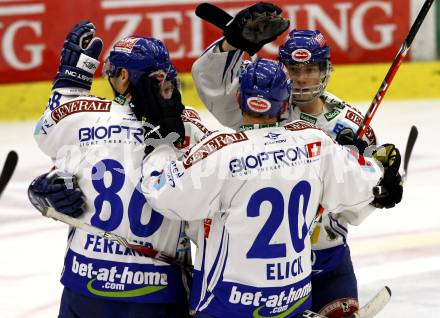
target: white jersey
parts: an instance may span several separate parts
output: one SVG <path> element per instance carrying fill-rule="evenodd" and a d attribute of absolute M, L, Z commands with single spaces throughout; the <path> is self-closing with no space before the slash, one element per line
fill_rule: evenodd
<path fill-rule="evenodd" d="M 238 76 L 241 69 L 247 61 L 243 61 L 243 54 L 241 50 L 219 53 L 217 46 L 218 41 L 207 49 L 204 53 L 193 65 L 192 74 L 199 96 L 208 109 L 220 123 L 228 127 L 238 130 L 242 123 L 242 113 L 239 107 L 236 96 L 240 86 Z M 356 217 L 347 213 L 336 216 L 329 214 L 318 223 L 312 237 L 313 259 L 313 265 L 314 273 L 331 270 L 337 266 L 345 253 L 348 224 L 355 225 L 359 223 Z M 323 113 L 317 116 L 312 116 L 302 112 L 298 107 L 290 107 L 286 113 L 282 115 L 283 123 L 287 123 L 296 120 L 308 121 L 324 131 L 334 139 L 342 128 L 348 127 L 356 131 L 363 119 L 361 112 L 326 91 L 321 97 L 325 105 Z M 370 144 L 376 144 L 376 138 L 373 130 L 369 126 L 363 139 Z M 370 214 L 375 209 L 370 205 L 367 209 Z"/>
<path fill-rule="evenodd" d="M 144 176 L 160 175 L 156 178 L 145 178 L 141 185 L 151 206 L 170 218 L 190 220 L 212 219 L 209 236 L 204 238 L 203 248 L 198 251 L 194 288 L 192 298 L 197 298 L 195 310 L 219 317 L 264 317 L 280 315 L 285 316 L 301 312 L 311 305 L 311 244 L 308 231 L 320 203 L 329 212 L 336 214 L 347 210 L 359 220 L 365 217 L 364 209 L 373 199 L 372 189 L 378 182 L 382 174 L 374 160 L 367 159 L 358 161 L 347 149 L 336 144 L 326 134 L 309 123 L 302 121 L 296 121 L 283 127 L 273 127 L 233 133 L 215 132 L 193 147 L 179 160 L 169 146 L 160 146 L 143 161 Z M 164 167 L 163 159 L 166 155 L 170 160 Z"/>
<path fill-rule="evenodd" d="M 121 105 L 117 102 L 87 95 L 87 91 L 74 88 L 66 88 L 53 91 L 49 104 L 35 129 L 35 139 L 44 153 L 51 157 L 55 166 L 76 176 L 86 203 L 86 212 L 78 218 L 84 222 L 108 231 L 114 232 L 130 240 L 166 253 L 171 256 L 185 258 L 189 250 L 188 240 L 184 236 L 184 225 L 181 221 L 169 220 L 146 204 L 146 200 L 139 188 L 141 176 L 141 165 L 144 154 L 144 129 L 135 117 L 127 103 Z M 163 303 L 182 303 L 186 298 L 179 268 L 149 258 L 115 243 L 77 229 L 70 229 L 67 249 L 61 281 L 65 286 L 79 293 L 93 297 L 104 297 L 121 301 Z M 197 112 L 188 108 L 183 114 L 186 132 L 185 145 L 197 142 L 204 134 L 203 130 L 207 130 L 200 122 Z"/>

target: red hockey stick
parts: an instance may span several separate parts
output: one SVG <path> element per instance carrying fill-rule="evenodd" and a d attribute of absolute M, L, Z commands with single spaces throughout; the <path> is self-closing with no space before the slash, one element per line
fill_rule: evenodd
<path fill-rule="evenodd" d="M 430 8 L 434 1 L 435 0 L 426 0 L 411 28 L 408 34 L 396 56 L 376 94 L 365 116 L 363 121 L 360 125 L 356 133 L 359 139 L 362 138 L 370 124 L 371 121 L 380 104 L 388 89 L 394 77 L 402 62 L 406 56 L 414 39 Z"/>
<path fill-rule="evenodd" d="M 404 41 L 386 75 L 366 114 L 356 133 L 357 137 L 362 138 L 370 124 L 370 123 L 378 108 L 404 58 L 405 58 L 412 43 L 432 4 L 433 4 L 434 0 L 426 0 L 411 28 L 405 40 Z M 312 234 L 316 225 L 320 220 L 324 212 L 324 207 L 319 206 L 316 216 L 309 229 L 309 233 Z"/>

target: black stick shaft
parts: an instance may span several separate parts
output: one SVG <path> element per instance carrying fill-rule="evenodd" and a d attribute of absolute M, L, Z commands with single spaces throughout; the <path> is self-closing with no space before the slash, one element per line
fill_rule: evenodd
<path fill-rule="evenodd" d="M 228 22 L 234 18 L 222 9 L 209 3 L 203 3 L 198 5 L 195 12 L 198 17 L 214 25 L 222 30 L 224 30 Z"/>
<path fill-rule="evenodd" d="M 0 175 L 0 196 L 6 187 L 12 176 L 17 164 L 18 160 L 18 156 L 16 152 L 12 150 L 8 154 Z"/>
<path fill-rule="evenodd" d="M 407 142 L 405 152 L 404 162 L 403 169 L 403 174 L 402 178 L 406 180 L 408 166 L 414 146 L 418 136 L 418 132 L 417 127 L 413 125 L 411 128 Z"/>

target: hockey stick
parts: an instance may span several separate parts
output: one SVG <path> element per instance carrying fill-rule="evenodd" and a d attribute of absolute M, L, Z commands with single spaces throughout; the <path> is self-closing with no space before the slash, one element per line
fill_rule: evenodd
<path fill-rule="evenodd" d="M 392 295 L 391 290 L 388 286 L 385 286 L 366 304 L 357 311 L 352 315 L 348 318 L 371 318 L 378 314 L 388 303 L 390 300 Z"/>
<path fill-rule="evenodd" d="M 403 169 L 402 180 L 405 181 L 407 177 L 407 171 L 412 152 L 414 146 L 418 136 L 418 132 L 417 127 L 413 125 L 411 128 L 408 138 L 405 152 Z"/>
<path fill-rule="evenodd" d="M 198 5 L 195 12 L 198 17 L 214 25 L 222 30 L 224 30 L 227 24 L 234 18 L 222 9 L 209 3 L 202 3 Z"/>
<path fill-rule="evenodd" d="M 186 271 L 191 272 L 193 271 L 193 266 L 189 264 L 186 264 L 162 252 L 156 251 L 155 249 L 151 248 L 141 245 L 129 241 L 125 238 L 112 232 L 108 232 L 94 226 L 85 223 L 75 218 L 69 216 L 65 214 L 59 212 L 52 208 L 47 208 L 42 214 L 45 216 L 62 222 L 91 234 L 101 237 L 110 241 L 113 241 L 125 247 L 137 252 L 141 254 L 160 261 L 164 262 L 168 264 L 174 264 Z"/>
<path fill-rule="evenodd" d="M 371 121 L 377 110 L 403 60 L 406 56 L 415 37 L 430 8 L 434 1 L 435 0 L 426 0 L 420 11 L 409 32 L 392 63 L 370 106 L 369 107 L 365 116 L 356 133 L 358 139 L 362 138 L 369 126 Z M 313 232 L 314 228 L 321 218 L 324 212 L 325 211 L 320 205 L 316 216 L 309 229 L 309 233 Z M 375 195 L 380 195 L 383 190 L 377 185 L 373 190 Z"/>
<path fill-rule="evenodd" d="M 18 155 L 15 151 L 11 150 L 8 154 L 2 170 L 1 172 L 0 179 L 0 196 L 1 196 L 3 192 L 11 178 L 16 167 L 18 160 Z"/>
<path fill-rule="evenodd" d="M 346 318 L 371 318 L 378 314 L 388 303 L 391 297 L 391 291 L 389 287 L 385 286 L 366 304 L 357 311 L 351 315 Z M 303 318 L 326 318 L 326 317 L 317 313 L 313 312 L 307 309 L 301 316 Z"/>
<path fill-rule="evenodd" d="M 418 136 L 418 132 L 417 127 L 413 125 L 411 128 L 408 138 L 406 146 L 404 160 L 402 178 L 402 184 L 406 181 L 407 175 L 407 171 L 412 152 L 414 146 Z M 378 197 L 383 196 L 388 194 L 388 191 L 382 186 L 378 185 L 373 188 L 373 192 L 376 197 Z"/>
<path fill-rule="evenodd" d="M 382 83 L 379 88 L 377 93 L 374 97 L 372 102 L 365 116 L 356 133 L 359 139 L 362 138 L 370 124 L 371 121 L 378 108 L 390 85 L 394 77 L 402 62 L 406 56 L 415 37 L 430 8 L 434 1 L 435 0 L 426 0 L 411 28 L 407 36 L 399 50 Z"/>

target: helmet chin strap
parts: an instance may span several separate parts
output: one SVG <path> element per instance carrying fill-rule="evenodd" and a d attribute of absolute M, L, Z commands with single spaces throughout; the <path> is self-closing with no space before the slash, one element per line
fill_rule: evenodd
<path fill-rule="evenodd" d="M 114 94 L 114 96 L 115 98 L 119 96 L 126 97 L 129 92 L 130 92 L 131 88 L 131 82 L 128 86 L 124 92 L 125 93 L 119 93 L 115 88 L 110 80 L 110 78 L 108 78 L 108 82 L 111 87 Z"/>

